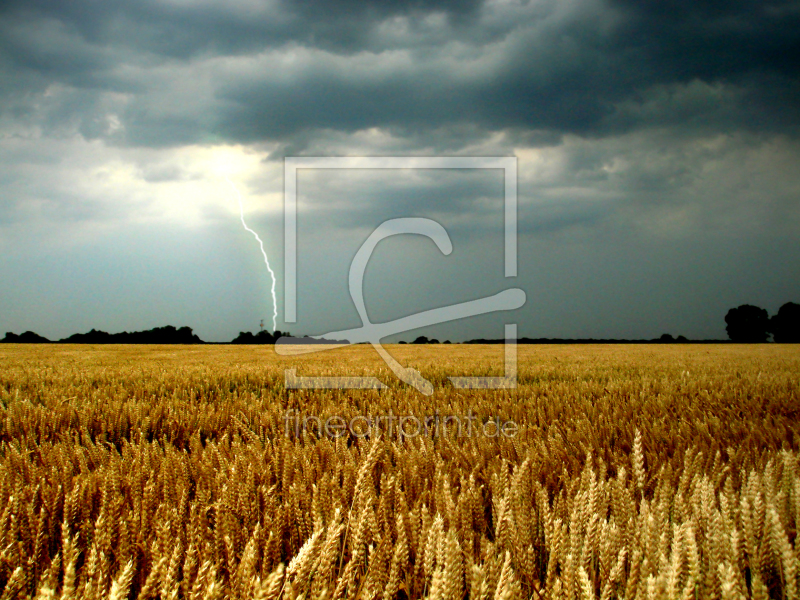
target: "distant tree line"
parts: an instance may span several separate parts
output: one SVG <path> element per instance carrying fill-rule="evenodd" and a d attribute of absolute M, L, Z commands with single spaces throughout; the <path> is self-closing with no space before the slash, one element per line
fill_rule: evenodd
<path fill-rule="evenodd" d="M 75 334 L 57 341 L 57 343 L 88 344 L 206 344 L 188 327 L 176 327 L 168 325 L 148 330 L 136 332 L 123 332 L 113 334 L 93 329 L 87 333 Z M 266 330 L 262 330 L 255 334 L 248 332 L 241 332 L 229 343 L 239 345 L 274 344 L 280 337 L 291 338 L 291 333 L 278 330 L 272 333 Z M 0 343 L 52 343 L 54 342 L 31 331 L 27 331 L 18 335 L 12 332 L 7 333 Z M 347 343 L 347 340 L 338 340 L 316 339 L 305 336 L 298 338 L 292 338 L 290 342 L 306 344 L 337 344 Z"/>
<path fill-rule="evenodd" d="M 255 334 L 248 332 L 240 332 L 238 336 L 229 343 L 239 345 L 262 344 L 275 344 L 279 338 L 284 338 L 284 342 L 300 344 L 347 344 L 347 340 L 334 340 L 313 338 L 308 336 L 294 337 L 288 332 L 281 332 L 279 329 L 272 333 L 262 330 Z"/>
<path fill-rule="evenodd" d="M 725 317 L 726 331 L 732 342 L 758 343 L 767 342 L 771 336 L 776 343 L 800 343 L 800 304 L 788 302 L 779 308 L 778 313 L 770 317 L 765 309 L 746 304 L 729 310 Z M 57 341 L 61 343 L 88 344 L 205 344 L 189 327 L 176 327 L 168 325 L 144 331 L 134 332 L 109 333 L 93 329 L 87 333 L 75 334 Z M 681 335 L 676 338 L 666 333 L 654 340 L 584 339 L 568 339 L 520 338 L 515 341 L 521 344 L 576 343 L 693 343 L 716 342 L 720 340 L 691 341 Z M 257 333 L 241 332 L 229 343 L 239 345 L 274 344 L 280 337 L 291 338 L 288 332 L 262 330 Z M 30 331 L 18 335 L 8 331 L 0 343 L 52 343 L 49 339 Z M 347 343 L 347 341 L 317 339 L 304 336 L 290 341 L 303 344 L 322 343 Z M 439 340 L 420 335 L 411 344 L 440 344 Z M 465 343 L 503 343 L 503 339 L 474 339 Z M 449 344 L 450 340 L 445 340 L 443 344 Z"/>
<path fill-rule="evenodd" d="M 230 343 L 235 344 L 274 344 L 277 339 L 284 335 L 289 335 L 276 330 L 273 334 L 266 330 L 262 330 L 255 334 L 248 332 L 240 332 L 238 336 Z"/>
<path fill-rule="evenodd" d="M 50 340 L 31 331 L 27 331 L 18 335 L 11 332 L 7 332 L 4 338 L 0 342 L 7 343 L 49 343 Z"/>
<path fill-rule="evenodd" d="M 410 343 L 415 344 L 440 344 L 439 340 L 435 338 L 430 339 L 425 336 L 420 336 Z M 452 343 L 448 340 L 444 340 L 446 341 L 440 343 L 448 344 Z M 400 344 L 404 344 L 407 342 L 401 341 Z"/>
<path fill-rule="evenodd" d="M 200 344 L 205 343 L 187 326 L 178 328 L 168 325 L 163 327 L 158 327 L 148 330 L 133 332 L 110 333 L 93 329 L 86 333 L 78 333 L 57 341 L 61 343 L 84 344 Z M 9 331 L 0 342 L 11 343 L 50 343 L 51 340 L 30 331 L 17 335 Z"/>

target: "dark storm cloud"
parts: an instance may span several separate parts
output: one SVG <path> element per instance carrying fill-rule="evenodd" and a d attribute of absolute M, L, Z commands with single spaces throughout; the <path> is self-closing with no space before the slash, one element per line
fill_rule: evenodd
<path fill-rule="evenodd" d="M 627 24 L 619 29 L 618 36 L 629 46 L 639 48 L 652 58 L 660 73 L 677 80 L 729 78 L 738 74 L 756 71 L 768 71 L 796 77 L 800 70 L 800 36 L 797 29 L 800 24 L 800 7 L 796 1 L 786 0 L 762 2 L 713 0 L 685 3 L 678 0 L 613 0 L 612 5 L 620 8 L 627 16 Z"/>
<path fill-rule="evenodd" d="M 396 0 L 365 3 L 355 0 L 328 2 L 323 0 L 291 2 L 269 1 L 202 3 L 159 1 L 115 0 L 99 3 L 89 1 L 63 2 L 56 0 L 35 0 L 31 2 L 16 1 L 4 2 L 0 8 L 0 14 L 18 26 L 58 24 L 80 36 L 86 43 L 102 47 L 114 46 L 131 48 L 135 51 L 175 58 L 187 58 L 200 54 L 240 54 L 278 46 L 291 42 L 343 52 L 358 51 L 375 44 L 370 35 L 375 24 L 397 16 L 407 17 L 414 23 L 431 14 L 446 14 L 450 23 L 464 29 L 481 5 L 477 0 L 460 1 L 452 0 Z M 50 70 L 54 64 L 39 64 L 39 68 Z M 24 62 L 35 62 L 36 55 L 23 58 Z"/>
<path fill-rule="evenodd" d="M 296 72 L 289 82 L 256 76 L 232 81 L 219 94 L 235 104 L 219 125 L 227 136 L 246 139 L 279 138 L 316 126 L 352 131 L 374 126 L 396 128 L 410 136 L 433 126 L 450 126 L 467 122 L 489 129 L 544 130 L 602 136 L 649 126 L 693 126 L 700 122 L 707 129 L 797 131 L 798 67 L 800 63 L 800 12 L 795 4 L 736 3 L 700 6 L 696 13 L 677 3 L 665 10 L 622 4 L 595 6 L 588 4 L 562 16 L 554 5 L 548 13 L 529 14 L 508 28 L 504 41 L 483 47 L 484 57 L 495 55 L 491 67 L 464 73 L 458 66 L 465 58 L 449 47 L 412 53 L 416 68 L 392 70 L 391 57 L 384 77 L 375 77 L 368 71 L 358 78 L 358 63 L 337 68 L 322 64 Z M 654 94 L 672 95 L 671 102 L 653 107 Z M 480 31 L 480 17 L 467 26 Z M 695 97 L 686 97 L 687 86 Z"/>
<path fill-rule="evenodd" d="M 349 169 L 345 171 L 311 171 L 298 176 L 298 198 L 301 204 L 300 216 L 301 224 L 313 228 L 342 228 L 374 227 L 388 219 L 418 216 L 437 219 L 450 224 L 457 221 L 458 229 L 485 229 L 489 221 L 499 229 L 501 224 L 493 222 L 502 218 L 503 180 L 500 170 L 451 170 L 447 169 L 381 170 L 365 170 Z M 466 223 L 458 220 L 468 215 Z"/>
<path fill-rule="evenodd" d="M 800 55 L 800 11 L 796 2 L 683 2 L 477 3 L 407 1 L 370 3 L 317 1 L 260 3 L 108 2 L 38 2 L 4 2 L 0 47 L 4 109 L 36 113 L 42 120 L 75 123 L 84 136 L 108 138 L 117 144 L 166 146 L 186 143 L 280 141 L 302 151 L 311 131 L 328 129 L 347 133 L 378 126 L 408 137 L 418 137 L 433 129 L 457 131 L 467 125 L 482 131 L 534 131 L 599 136 L 654 126 L 691 127 L 698 123 L 707 129 L 797 132 Z M 198 66 L 224 57 L 253 59 L 231 67 L 217 63 L 196 103 L 188 106 L 175 95 L 192 86 Z M 75 105 L 66 91 L 62 106 L 38 109 L 30 105 L 55 83 L 95 95 Z M 102 110 L 118 113 L 125 132 L 113 135 L 90 121 Z"/>

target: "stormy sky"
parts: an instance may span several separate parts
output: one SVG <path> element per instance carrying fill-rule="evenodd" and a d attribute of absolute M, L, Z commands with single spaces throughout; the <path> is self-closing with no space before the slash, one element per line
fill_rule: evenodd
<path fill-rule="evenodd" d="M 521 337 L 653 338 L 665 333 L 693 338 L 725 338 L 724 314 L 733 306 L 756 303 L 774 314 L 785 301 L 800 302 L 800 3 L 785 1 L 571 0 L 491 1 L 165 0 L 9 0 L 0 8 L 0 332 L 32 330 L 53 339 L 95 328 L 113 332 L 187 324 L 206 341 L 226 341 L 271 320 L 270 280 L 255 239 L 243 229 L 228 178 L 241 190 L 246 221 L 262 237 L 277 278 L 278 328 L 298 334 L 317 334 L 361 325 L 346 285 L 350 261 L 372 230 L 391 217 L 428 217 L 444 225 L 453 243 L 453 253 L 444 257 L 430 240 L 413 235 L 383 241 L 369 262 L 363 291 L 372 322 L 380 322 L 521 286 L 528 295 L 524 308 L 403 333 L 395 339 L 501 337 L 504 322 L 517 322 Z M 283 165 L 285 156 L 516 156 L 518 160 L 518 278 L 503 277 L 503 178 L 498 170 L 304 170 L 298 175 L 298 323 L 283 323 Z"/>

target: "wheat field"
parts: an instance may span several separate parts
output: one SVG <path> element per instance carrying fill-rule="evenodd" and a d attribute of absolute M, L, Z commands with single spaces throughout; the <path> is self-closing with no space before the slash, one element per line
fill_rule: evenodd
<path fill-rule="evenodd" d="M 777 345 L 519 346 L 519 387 L 511 390 L 458 390 L 446 383 L 449 375 L 502 375 L 502 346 L 391 346 L 389 351 L 433 382 L 437 391 L 429 398 L 398 382 L 369 347 L 354 347 L 303 357 L 277 357 L 270 347 L 235 347 L 4 345 L 0 351 L 0 598 L 263 599 L 429 599 L 798 598 L 798 524 L 800 520 L 800 348 Z M 312 426 L 298 432 L 286 416 L 351 419 L 389 413 L 419 417 L 472 414 L 478 423 L 497 417 L 517 428 L 502 435 L 465 435 L 453 427 L 414 435 L 353 431 L 336 438 Z M 284 390 L 283 371 L 290 366 L 300 375 L 376 375 L 390 386 L 384 390 Z"/>

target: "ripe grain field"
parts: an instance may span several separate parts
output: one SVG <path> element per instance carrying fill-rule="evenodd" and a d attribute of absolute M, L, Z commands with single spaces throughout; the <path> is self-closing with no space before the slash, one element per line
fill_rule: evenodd
<path fill-rule="evenodd" d="M 277 357 L 271 347 L 201 346 L 1 346 L 0 360 L 0 598 L 192 598 L 366 598 L 398 599 L 639 598 L 798 598 L 800 506 L 800 347 L 773 345 L 519 346 L 519 387 L 514 390 L 456 390 L 447 384 L 447 375 L 502 375 L 502 346 L 390 346 L 402 363 L 419 369 L 438 388 L 430 398 L 398 383 L 371 349 L 361 346 L 295 358 Z M 298 437 L 286 415 L 351 418 L 390 414 L 398 415 L 474 415 L 476 424 L 496 416 L 519 427 L 516 435 L 460 434 L 455 428 L 403 438 L 393 434 L 331 438 L 312 427 Z M 391 386 L 383 391 L 283 390 L 283 369 L 291 365 L 299 375 L 377 375 Z"/>

